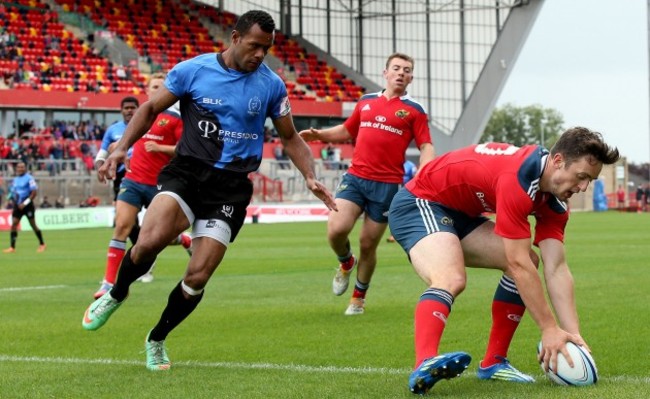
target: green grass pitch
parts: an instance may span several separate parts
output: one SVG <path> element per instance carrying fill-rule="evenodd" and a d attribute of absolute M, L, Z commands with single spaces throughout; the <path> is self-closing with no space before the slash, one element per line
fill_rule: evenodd
<path fill-rule="evenodd" d="M 167 337 L 167 346 L 173 365 L 169 372 L 152 373 L 144 367 L 143 340 L 165 305 L 169 291 L 181 278 L 188 256 L 180 247 L 169 247 L 158 257 L 154 283 L 134 283 L 127 301 L 103 328 L 93 333 L 81 328 L 82 316 L 100 282 L 111 229 L 46 231 L 47 252 L 36 254 L 37 240 L 31 232 L 20 233 L 16 254 L 0 254 L 0 398 L 412 398 L 406 385 L 413 362 L 413 309 L 425 286 L 415 275 L 398 245 L 381 241 L 378 267 L 368 294 L 366 314 L 352 318 L 343 315 L 349 296 L 333 297 L 330 286 L 337 262 L 326 243 L 326 223 L 247 224 L 208 285 L 204 299 L 195 312 Z M 537 383 L 528 385 L 479 381 L 474 373 L 485 348 L 489 325 L 491 299 L 500 275 L 496 271 L 469 269 L 467 288 L 455 303 L 440 351 L 464 350 L 474 357 L 463 377 L 438 383 L 427 396 L 444 398 L 640 398 L 650 391 L 648 329 L 650 319 L 647 302 L 650 283 L 650 214 L 604 212 L 572 214 L 566 239 L 568 260 L 574 275 L 583 335 L 592 348 L 601 379 L 595 387 L 573 388 L 554 386 L 542 374 L 534 353 L 540 335 L 530 316 L 525 316 L 508 355 L 514 366 L 537 377 Z M 353 248 L 357 249 L 358 229 L 352 233 Z M 1 232 L 0 240 L 8 244 L 9 232 Z"/>

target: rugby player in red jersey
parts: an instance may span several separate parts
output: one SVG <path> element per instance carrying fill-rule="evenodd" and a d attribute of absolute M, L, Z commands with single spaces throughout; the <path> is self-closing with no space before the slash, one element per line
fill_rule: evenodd
<path fill-rule="evenodd" d="M 390 203 L 403 180 L 405 155 L 408 145 L 414 140 L 420 152 L 419 164 L 424 165 L 435 157 L 435 153 L 431 138 L 425 109 L 405 91 L 413 79 L 414 60 L 408 55 L 396 53 L 388 57 L 384 73 L 386 88 L 379 92 L 365 95 L 360 99 L 350 117 L 342 124 L 326 129 L 308 129 L 300 132 L 301 137 L 307 141 L 340 142 L 354 139 L 356 141 L 351 164 L 336 190 L 336 201 L 339 211 L 330 213 L 328 220 L 328 238 L 330 246 L 338 258 L 339 264 L 332 286 L 335 295 L 341 295 L 347 290 L 352 269 L 358 264 L 355 287 L 345 315 L 363 314 L 365 307 L 365 299 L 377 262 L 376 249 L 386 229 L 388 220 L 387 216 Z M 359 239 L 359 258 L 352 253 L 349 235 L 360 216 L 365 213 Z"/>
<path fill-rule="evenodd" d="M 455 377 L 468 368 L 471 358 L 466 352 L 438 353 L 439 345 L 454 300 L 464 290 L 466 283 L 465 266 L 497 269 L 503 272 L 492 303 L 492 326 L 486 352 L 478 368 L 477 378 L 533 383 L 533 378 L 514 368 L 507 359 L 508 348 L 526 308 L 540 329 L 542 344 L 539 359 L 547 370 L 550 362 L 555 363 L 558 353 L 568 356 L 565 345 L 568 341 L 587 346 L 580 333 L 574 294 L 573 279 L 565 258 L 564 234 L 569 215 L 567 202 L 573 194 L 586 191 L 589 183 L 598 177 L 604 164 L 614 164 L 619 158 L 618 150 L 607 145 L 599 133 L 580 127 L 565 131 L 550 151 L 537 145 L 516 146 L 500 143 L 478 144 L 447 153 L 421 168 L 415 178 L 396 194 L 390 207 L 389 226 L 397 242 L 403 247 L 416 272 L 429 287 L 421 296 L 415 311 L 415 368 L 408 382 L 413 393 L 424 394 L 440 379 Z M 546 300 L 542 283 L 537 271 L 539 259 L 531 245 L 538 246 L 544 269 L 544 276 L 550 304 Z M 497 214 L 495 223 L 482 215 L 487 212 Z M 535 218 L 534 235 L 528 222 L 531 214 Z"/>

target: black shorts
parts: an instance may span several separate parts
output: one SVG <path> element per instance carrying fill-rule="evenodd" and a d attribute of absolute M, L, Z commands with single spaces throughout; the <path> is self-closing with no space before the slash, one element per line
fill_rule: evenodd
<path fill-rule="evenodd" d="M 14 207 L 12 213 L 12 217 L 17 219 L 20 220 L 23 216 L 27 216 L 28 219 L 33 219 L 35 214 L 35 207 L 33 201 L 21 209 L 19 209 L 18 204 L 14 205 Z"/>
<path fill-rule="evenodd" d="M 192 158 L 176 156 L 161 171 L 158 177 L 158 192 L 172 192 L 179 196 L 190 208 L 196 219 L 202 220 L 217 219 L 223 221 L 231 227 L 231 243 L 235 239 L 245 220 L 247 207 L 250 203 L 253 192 L 253 185 L 246 173 L 233 172 L 212 167 Z"/>
<path fill-rule="evenodd" d="M 116 201 L 120 190 L 121 183 L 126 173 L 126 168 L 125 168 L 120 171 L 116 171 L 115 179 L 113 181 L 113 186 L 114 196 L 113 201 Z M 119 168 L 121 165 L 117 167 Z"/>

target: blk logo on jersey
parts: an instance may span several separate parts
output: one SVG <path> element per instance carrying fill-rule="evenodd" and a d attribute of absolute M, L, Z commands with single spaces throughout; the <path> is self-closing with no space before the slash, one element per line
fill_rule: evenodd
<path fill-rule="evenodd" d="M 223 101 L 222 99 L 214 98 L 208 98 L 204 97 L 202 100 L 202 103 L 205 104 L 219 105 L 223 105 Z"/>

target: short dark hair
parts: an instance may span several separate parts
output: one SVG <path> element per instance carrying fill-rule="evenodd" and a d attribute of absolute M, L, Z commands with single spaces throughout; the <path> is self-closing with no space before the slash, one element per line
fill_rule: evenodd
<path fill-rule="evenodd" d="M 264 11 L 258 10 L 251 10 L 240 16 L 235 25 L 234 30 L 238 31 L 241 36 L 245 36 L 254 24 L 258 24 L 261 30 L 267 33 L 273 33 L 275 29 L 275 24 L 271 15 Z"/>
<path fill-rule="evenodd" d="M 621 158 L 618 149 L 605 143 L 601 133 L 593 131 L 584 127 L 574 127 L 565 131 L 560 137 L 551 150 L 551 155 L 562 154 L 567 166 L 573 162 L 578 160 L 585 156 L 593 157 L 589 161 L 591 164 L 595 160 L 607 165 L 615 163 Z"/>
<path fill-rule="evenodd" d="M 122 109 L 126 103 L 135 103 L 137 108 L 138 106 L 139 108 L 139 101 L 136 97 L 130 96 L 126 96 L 128 97 L 124 97 L 121 101 L 120 106 Z"/>
<path fill-rule="evenodd" d="M 391 61 L 395 58 L 398 58 L 406 61 L 411 63 L 412 68 L 413 70 L 414 64 L 414 59 L 411 57 L 403 53 L 392 53 L 388 58 L 386 62 L 386 69 L 388 69 Z"/>

